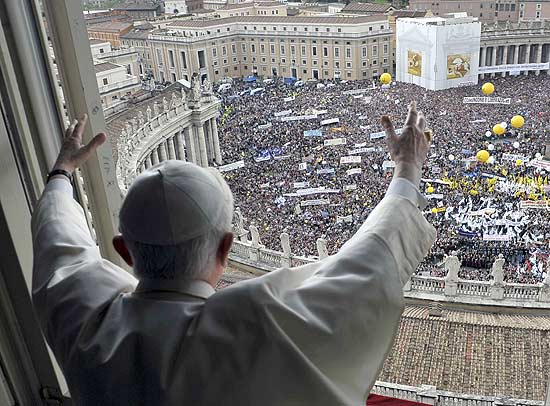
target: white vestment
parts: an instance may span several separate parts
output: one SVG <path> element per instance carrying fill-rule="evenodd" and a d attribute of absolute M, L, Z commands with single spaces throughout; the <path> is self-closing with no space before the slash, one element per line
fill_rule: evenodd
<path fill-rule="evenodd" d="M 231 405 L 272 406 L 297 405 L 362 406 L 379 373 L 398 327 L 403 307 L 402 288 L 435 240 L 435 229 L 427 223 L 416 204 L 414 186 L 393 181 L 388 194 L 373 211 L 357 233 L 336 254 L 316 263 L 289 269 L 280 269 L 257 278 L 238 283 L 216 293 L 206 282 L 156 281 L 138 281 L 130 274 L 102 258 L 90 234 L 81 208 L 72 198 L 68 182 L 56 178 L 50 182 L 33 215 L 32 229 L 34 241 L 33 301 L 43 330 L 63 370 L 76 405 L 97 406 Z"/>

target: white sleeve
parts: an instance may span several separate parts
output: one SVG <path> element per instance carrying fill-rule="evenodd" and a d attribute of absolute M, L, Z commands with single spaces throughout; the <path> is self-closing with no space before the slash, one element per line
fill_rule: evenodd
<path fill-rule="evenodd" d="M 420 193 L 419 189 L 411 182 L 404 178 L 398 177 L 394 177 L 391 182 L 386 193 L 386 196 L 400 196 L 410 201 L 422 211 L 427 205 L 427 201 L 424 196 Z"/>

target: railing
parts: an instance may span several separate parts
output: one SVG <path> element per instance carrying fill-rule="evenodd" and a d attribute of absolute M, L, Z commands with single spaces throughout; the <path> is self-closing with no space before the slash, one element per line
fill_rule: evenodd
<path fill-rule="evenodd" d="M 100 53 L 94 56 L 95 58 L 100 59 L 104 59 L 108 58 L 121 56 L 130 54 L 135 53 L 137 52 L 134 47 L 130 47 L 128 48 L 123 48 L 110 51 L 111 52 Z"/>
<path fill-rule="evenodd" d="M 412 275 L 410 281 L 404 288 L 404 297 L 411 299 L 421 299 L 442 301 L 450 300 L 467 304 L 517 307 L 550 308 L 550 287 L 547 280 L 543 283 L 530 285 L 524 284 L 500 283 L 459 279 Z M 249 267 L 253 267 L 259 271 L 268 272 L 280 267 L 295 267 L 318 261 L 319 257 L 305 257 L 292 254 L 286 256 L 282 252 L 266 248 L 258 244 L 257 239 L 255 243 L 247 240 L 235 241 L 230 254 L 230 258 L 236 265 L 240 263 Z"/>
<path fill-rule="evenodd" d="M 371 391 L 371 393 L 394 398 L 438 406 L 499 406 L 503 405 L 516 406 L 543 406 L 544 402 L 531 400 L 507 398 L 505 399 L 498 397 L 461 394 L 438 390 L 433 386 L 428 385 L 417 387 L 377 381 Z"/>

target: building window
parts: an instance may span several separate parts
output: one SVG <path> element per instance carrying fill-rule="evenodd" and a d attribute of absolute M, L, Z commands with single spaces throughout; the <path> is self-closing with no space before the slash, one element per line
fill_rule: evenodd
<path fill-rule="evenodd" d="M 537 10 L 541 10 L 541 5 L 539 2 L 537 5 L 536 3 L 536 8 Z"/>
<path fill-rule="evenodd" d="M 304 69 L 303 72 L 303 74 L 307 74 L 307 69 Z"/>
<path fill-rule="evenodd" d="M 378 46 L 374 45 L 372 47 L 372 56 L 375 57 L 377 56 L 377 47 Z"/>
<path fill-rule="evenodd" d="M 237 53 L 236 44 L 232 44 L 231 46 L 232 50 L 232 53 L 235 54 Z"/>
<path fill-rule="evenodd" d="M 285 55 L 285 47 L 284 45 L 280 45 L 280 53 L 283 55 Z"/>
<path fill-rule="evenodd" d="M 330 32 L 330 28 L 326 28 L 326 32 Z"/>
<path fill-rule="evenodd" d="M 351 58 L 351 48 L 346 48 L 346 58 L 349 58 L 347 59 Z"/>
<path fill-rule="evenodd" d="M 314 46 L 312 48 L 312 54 L 313 56 L 317 56 L 317 48 L 318 47 Z"/>
<path fill-rule="evenodd" d="M 340 29 L 339 27 L 337 30 L 338 33 L 341 33 L 342 31 L 341 27 Z"/>
<path fill-rule="evenodd" d="M 364 47 L 362 49 L 362 57 L 365 58 L 367 57 L 367 49 L 368 48 Z"/>
<path fill-rule="evenodd" d="M 306 60 L 302 60 L 302 65 L 306 65 L 307 63 L 307 61 Z"/>
<path fill-rule="evenodd" d="M 255 48 L 255 44 L 251 44 L 250 46 L 251 48 L 251 52 L 254 53 L 256 52 Z"/>
<path fill-rule="evenodd" d="M 275 52 L 275 45 L 271 44 L 273 45 L 270 45 L 270 50 L 271 54 L 274 54 Z"/>
<path fill-rule="evenodd" d="M 306 54 L 306 48 L 305 46 L 301 46 L 301 52 L 302 56 Z"/>
<path fill-rule="evenodd" d="M 226 56 L 227 54 L 227 50 L 225 46 L 222 46 L 222 56 Z"/>
<path fill-rule="evenodd" d="M 351 68 L 352 66 L 351 62 L 347 62 L 346 65 L 347 68 Z"/>
<path fill-rule="evenodd" d="M 291 45 L 290 50 L 291 48 L 291 55 L 294 56 L 295 56 L 296 52 L 295 53 L 296 49 L 294 45 Z"/>
<path fill-rule="evenodd" d="M 266 45 L 262 44 L 260 46 L 260 53 L 265 54 L 265 46 Z"/>
<path fill-rule="evenodd" d="M 103 85 L 108 85 L 108 79 L 107 78 L 103 78 Z"/>
<path fill-rule="evenodd" d="M 181 51 L 180 54 L 182 65 L 183 69 L 187 69 L 186 56 L 185 51 Z"/>
<path fill-rule="evenodd" d="M 339 61 L 335 61 L 335 68 L 340 68 L 340 62 Z"/>
<path fill-rule="evenodd" d="M 169 63 L 171 68 L 174 68 L 175 64 L 174 61 L 174 55 L 172 50 L 169 50 L 168 53 L 169 59 Z"/>
<path fill-rule="evenodd" d="M 536 17 L 536 19 L 540 19 L 541 13 L 540 11 L 536 11 L 535 19 Z"/>
<path fill-rule="evenodd" d="M 212 50 L 212 54 L 213 58 L 217 58 L 217 48 L 213 48 Z"/>
<path fill-rule="evenodd" d="M 324 57 L 328 57 L 328 49 L 327 47 L 323 47 L 323 55 Z"/>
<path fill-rule="evenodd" d="M 243 42 L 241 47 L 242 49 L 242 53 L 245 54 L 246 52 L 246 44 L 244 43 Z"/>
<path fill-rule="evenodd" d="M 388 44 L 384 44 L 383 47 L 383 52 L 386 56 L 388 54 L 389 48 Z"/>
<path fill-rule="evenodd" d="M 339 49 L 340 48 L 336 47 L 334 49 L 334 57 L 339 58 L 340 56 Z"/>
<path fill-rule="evenodd" d="M 177 78 L 176 80 L 176 76 L 175 73 L 173 73 L 171 74 L 172 80 L 172 82 L 176 82 Z"/>
<path fill-rule="evenodd" d="M 515 11 L 516 7 L 516 4 L 511 4 L 510 6 L 510 10 L 513 11 Z"/>

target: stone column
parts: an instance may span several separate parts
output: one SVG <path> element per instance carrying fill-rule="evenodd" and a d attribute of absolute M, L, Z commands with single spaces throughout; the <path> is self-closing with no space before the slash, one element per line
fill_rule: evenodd
<path fill-rule="evenodd" d="M 479 67 L 482 67 L 486 65 L 486 47 L 482 47 L 481 49 L 480 47 L 480 58 Z M 485 75 L 486 74 L 481 74 L 481 79 L 484 79 Z"/>
<path fill-rule="evenodd" d="M 206 140 L 203 125 L 202 123 L 195 127 L 197 132 L 197 136 L 199 145 L 199 154 L 200 158 L 198 160 L 201 164 L 201 166 L 206 167 L 208 167 L 208 162 L 207 151 Z"/>
<path fill-rule="evenodd" d="M 180 131 L 176 134 L 175 139 L 177 151 L 177 155 L 179 160 L 186 161 L 185 148 L 183 136 L 181 131 Z"/>
<path fill-rule="evenodd" d="M 212 139 L 213 137 L 214 150 L 215 162 L 219 165 L 223 164 L 220 146 L 219 137 L 216 118 L 211 119 Z"/>
<path fill-rule="evenodd" d="M 496 66 L 496 61 L 497 51 L 498 47 L 494 46 L 492 48 L 492 53 L 491 60 L 492 66 Z M 495 77 L 495 73 L 494 72 L 490 74 L 490 77 L 493 78 Z"/>
<path fill-rule="evenodd" d="M 513 64 L 518 64 L 519 57 L 519 53 L 520 47 L 519 45 L 515 45 L 514 48 L 514 57 Z"/>
<path fill-rule="evenodd" d="M 524 63 L 528 64 L 530 59 L 530 54 L 531 44 L 527 44 L 526 47 L 525 61 Z M 526 75 L 528 75 L 529 71 L 527 70 L 525 70 L 523 74 Z"/>
<path fill-rule="evenodd" d="M 204 125 L 208 143 L 208 159 L 209 163 L 214 162 L 214 146 L 212 134 L 212 129 L 210 124 L 210 120 L 206 120 Z"/>
<path fill-rule="evenodd" d="M 161 143 L 158 147 L 159 155 L 160 162 L 163 162 L 167 160 L 167 156 L 165 147 L 165 143 Z"/>
<path fill-rule="evenodd" d="M 151 168 L 149 167 L 153 166 L 152 159 L 151 160 L 151 155 L 149 155 L 146 160 L 146 168 Z"/>
<path fill-rule="evenodd" d="M 504 48 L 503 53 L 503 57 L 502 64 L 505 65 L 507 64 L 508 52 L 508 45 L 505 45 Z M 504 77 L 506 76 L 506 72 L 502 72 L 501 76 Z"/>
<path fill-rule="evenodd" d="M 200 165 L 200 163 L 197 159 L 197 152 L 195 148 L 193 129 L 192 127 L 187 127 L 183 129 L 184 135 L 184 136 L 187 155 L 188 160 L 193 163 Z"/>
<path fill-rule="evenodd" d="M 151 156 L 153 165 L 155 165 L 159 163 L 160 162 L 159 160 L 158 149 L 155 148 L 152 152 Z"/>
<path fill-rule="evenodd" d="M 173 160 L 177 159 L 176 154 L 176 152 L 174 146 L 174 137 L 167 139 L 168 149 L 168 153 L 169 159 Z"/>
<path fill-rule="evenodd" d="M 536 63 L 541 63 L 542 59 L 542 52 L 543 44 L 538 44 L 537 46 L 537 50 Z M 540 70 L 536 70 L 535 73 L 536 76 L 540 75 Z"/>

